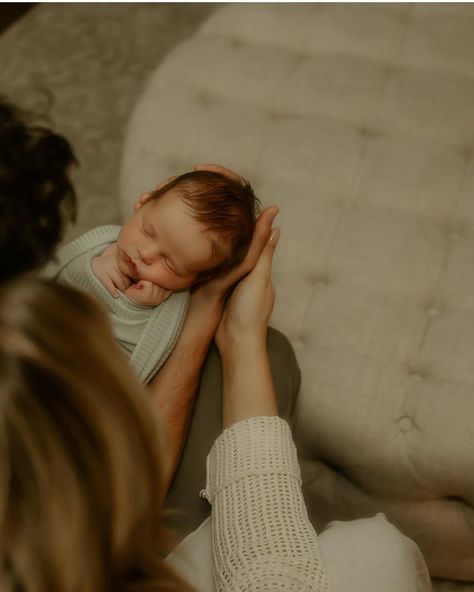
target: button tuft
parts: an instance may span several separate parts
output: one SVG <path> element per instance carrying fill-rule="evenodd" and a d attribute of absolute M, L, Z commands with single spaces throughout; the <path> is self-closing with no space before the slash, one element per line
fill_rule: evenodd
<path fill-rule="evenodd" d="M 383 135 L 383 132 L 374 128 L 365 125 L 357 128 L 359 133 L 361 137 L 369 139 L 372 139 L 377 138 Z"/>
<path fill-rule="evenodd" d="M 400 430 L 401 431 L 405 433 L 409 432 L 413 427 L 413 421 L 408 416 L 404 416 L 398 420 L 398 426 Z"/>
<path fill-rule="evenodd" d="M 307 278 L 311 284 L 313 284 L 321 286 L 327 286 L 330 284 L 330 280 L 329 276 L 325 273 L 320 273 L 312 271 L 308 273 Z"/>
<path fill-rule="evenodd" d="M 304 349 L 305 349 L 305 343 L 304 339 L 300 338 L 298 338 L 293 342 L 293 346 L 296 351 L 300 351 Z"/>
<path fill-rule="evenodd" d="M 204 91 L 201 91 L 197 93 L 197 99 L 199 103 L 203 106 L 208 106 L 215 102 L 215 98 L 210 95 L 210 94 Z"/>

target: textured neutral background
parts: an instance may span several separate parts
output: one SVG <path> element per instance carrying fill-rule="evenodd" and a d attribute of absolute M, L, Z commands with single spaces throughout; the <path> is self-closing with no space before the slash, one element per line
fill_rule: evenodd
<path fill-rule="evenodd" d="M 0 38 L 0 93 L 25 106 L 49 114 L 58 129 L 71 140 L 81 165 L 74 175 L 80 203 L 78 222 L 74 227 L 70 228 L 66 238 L 73 238 L 93 226 L 109 223 L 118 223 L 117 183 L 123 134 L 132 108 L 149 74 L 172 47 L 191 34 L 207 15 L 217 8 L 219 4 L 39 4 L 7 30 Z"/>

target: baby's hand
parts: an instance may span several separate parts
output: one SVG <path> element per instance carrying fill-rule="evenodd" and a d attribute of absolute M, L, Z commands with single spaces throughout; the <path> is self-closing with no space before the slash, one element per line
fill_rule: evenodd
<path fill-rule="evenodd" d="M 118 297 L 119 291 L 123 291 L 131 285 L 131 280 L 120 271 L 117 265 L 117 259 L 115 255 L 108 254 L 106 250 L 102 254 L 92 259 L 91 264 L 92 270 L 96 276 L 104 285 L 113 297 Z"/>
<path fill-rule="evenodd" d="M 172 292 L 171 290 L 167 290 L 149 281 L 141 280 L 140 281 L 128 287 L 124 292 L 132 301 L 139 305 L 146 306 L 156 306 L 162 303 L 170 296 Z"/>

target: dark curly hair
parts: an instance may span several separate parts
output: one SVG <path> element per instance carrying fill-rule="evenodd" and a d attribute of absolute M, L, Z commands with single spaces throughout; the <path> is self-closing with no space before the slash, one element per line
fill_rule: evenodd
<path fill-rule="evenodd" d="M 71 165 L 78 163 L 68 140 L 46 127 L 33 122 L 32 116 L 16 107 L 0 96 L 0 282 L 43 265 L 52 255 L 62 235 L 65 222 L 76 218 L 76 195 L 68 174 Z"/>

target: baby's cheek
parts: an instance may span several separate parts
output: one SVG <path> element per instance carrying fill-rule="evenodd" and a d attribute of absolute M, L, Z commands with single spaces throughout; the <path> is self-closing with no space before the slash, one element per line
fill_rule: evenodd
<path fill-rule="evenodd" d="M 143 277 L 140 279 L 145 279 L 157 285 L 161 285 L 166 279 L 166 275 L 159 269 L 153 269 L 149 270 L 143 270 Z"/>
<path fill-rule="evenodd" d="M 127 265 L 123 262 L 121 258 L 117 258 L 117 266 L 120 272 L 127 277 L 131 277 L 130 270 Z"/>
<path fill-rule="evenodd" d="M 163 273 L 143 273 L 140 278 L 142 280 L 146 280 L 160 287 L 165 289 L 172 290 L 176 289 L 173 284 L 173 283 L 167 275 Z"/>

